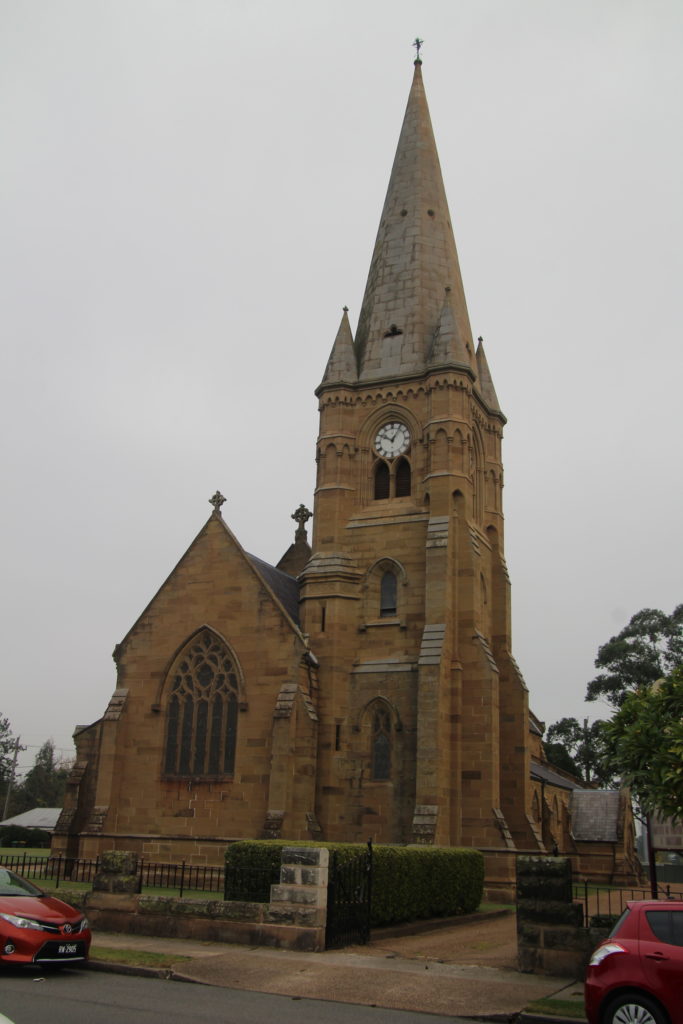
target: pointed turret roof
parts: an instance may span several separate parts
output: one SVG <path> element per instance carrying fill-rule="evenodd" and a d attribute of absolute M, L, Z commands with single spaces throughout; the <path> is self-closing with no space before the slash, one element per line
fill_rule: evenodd
<path fill-rule="evenodd" d="M 440 324 L 445 287 L 449 287 L 454 337 L 459 348 L 464 345 L 470 363 L 474 349 L 451 222 L 421 74 L 420 60 L 415 62 L 415 71 L 378 232 L 356 334 L 359 382 L 400 377 L 424 372 L 435 334 Z"/>
<path fill-rule="evenodd" d="M 457 320 L 455 316 L 451 299 L 451 288 L 446 287 L 443 304 L 437 327 L 432 342 L 427 361 L 430 367 L 451 366 L 455 364 L 470 371 L 472 378 L 476 377 L 476 363 L 472 349 L 467 340 L 462 337 Z"/>
<path fill-rule="evenodd" d="M 322 384 L 332 384 L 355 383 L 358 378 L 353 336 L 348 316 L 348 309 L 345 305 L 340 324 L 323 377 Z"/>
<path fill-rule="evenodd" d="M 481 396 L 488 407 L 489 411 L 503 416 L 498 400 L 484 350 L 483 340 L 480 336 L 478 340 L 478 345 L 476 353 L 476 361 L 478 373 L 477 387 Z"/>

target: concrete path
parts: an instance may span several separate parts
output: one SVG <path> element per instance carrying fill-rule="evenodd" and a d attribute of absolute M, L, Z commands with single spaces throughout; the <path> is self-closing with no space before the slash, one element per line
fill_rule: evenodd
<path fill-rule="evenodd" d="M 134 948 L 192 957 L 190 961 L 179 962 L 172 971 L 175 977 L 211 985 L 283 995 L 293 998 L 312 998 L 466 1017 L 512 1017 L 535 999 L 566 992 L 571 979 L 521 974 L 514 967 L 514 917 L 464 923 L 415 935 L 392 936 L 376 932 L 370 945 L 320 953 L 304 953 L 255 947 L 95 932 L 94 943 L 97 947 Z"/>

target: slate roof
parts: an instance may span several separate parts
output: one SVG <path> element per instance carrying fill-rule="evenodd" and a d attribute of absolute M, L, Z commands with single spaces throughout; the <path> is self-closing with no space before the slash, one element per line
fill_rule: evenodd
<path fill-rule="evenodd" d="M 572 833 L 575 840 L 591 842 L 616 842 L 620 837 L 620 792 L 604 790 L 574 790 L 571 799 Z"/>
<path fill-rule="evenodd" d="M 532 761 L 531 764 L 531 777 L 551 785 L 574 791 L 581 789 L 580 784 L 557 772 L 547 765 Z"/>
<path fill-rule="evenodd" d="M 300 626 L 299 613 L 299 586 L 296 579 L 255 556 L 247 552 L 247 556 L 258 573 L 271 589 L 282 604 L 287 613 L 297 626 Z"/>

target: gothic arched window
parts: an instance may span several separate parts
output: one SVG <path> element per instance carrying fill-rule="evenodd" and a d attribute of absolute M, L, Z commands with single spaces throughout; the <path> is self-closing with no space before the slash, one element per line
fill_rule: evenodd
<path fill-rule="evenodd" d="M 410 464 L 406 458 L 400 458 L 396 466 L 395 475 L 395 496 L 398 497 L 410 496 L 411 492 L 411 469 Z"/>
<path fill-rule="evenodd" d="M 385 571 L 382 576 L 380 586 L 380 617 L 395 616 L 397 612 L 397 581 L 395 573 L 391 571 Z"/>
<path fill-rule="evenodd" d="M 389 709 L 383 706 L 379 706 L 374 711 L 372 719 L 372 730 L 371 771 L 372 779 L 378 781 L 390 780 L 391 774 L 391 723 Z"/>
<path fill-rule="evenodd" d="M 384 461 L 379 461 L 376 466 L 374 480 L 374 500 L 381 500 L 389 498 L 390 494 L 390 473 L 388 465 Z"/>
<path fill-rule="evenodd" d="M 219 776 L 232 775 L 234 771 L 238 706 L 238 671 L 233 657 L 224 642 L 208 629 L 204 629 L 189 642 L 174 664 L 168 679 L 167 725 L 164 770 L 165 776 Z"/>

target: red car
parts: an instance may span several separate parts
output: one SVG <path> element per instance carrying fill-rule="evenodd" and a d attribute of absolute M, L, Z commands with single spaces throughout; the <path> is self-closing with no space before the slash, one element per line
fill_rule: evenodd
<path fill-rule="evenodd" d="M 589 1024 L 683 1024 L 683 901 L 630 901 L 610 934 L 593 952 L 586 971 L 584 991 L 586 1014 Z"/>
<path fill-rule="evenodd" d="M 27 964 L 56 965 L 87 961 L 91 936 L 87 920 L 81 912 L 56 898 L 45 894 L 36 886 L 0 865 L 0 964 L 23 965 Z"/>

